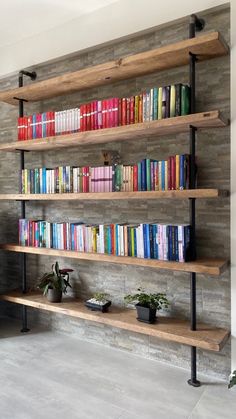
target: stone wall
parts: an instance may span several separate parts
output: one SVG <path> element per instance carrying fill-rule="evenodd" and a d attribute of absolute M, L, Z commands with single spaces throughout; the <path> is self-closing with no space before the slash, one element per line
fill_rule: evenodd
<path fill-rule="evenodd" d="M 113 303 L 123 305 L 124 295 L 135 290 L 140 285 L 149 291 L 166 292 L 171 302 L 170 315 L 189 319 L 189 274 L 156 270 L 137 267 L 68 260 L 62 260 L 58 258 L 59 262 L 74 269 L 72 277 L 75 293 L 85 298 L 95 291 L 107 291 L 112 297 Z M 130 202 L 126 201 L 94 202 L 69 202 L 37 202 L 27 203 L 27 217 L 47 219 L 51 221 L 84 221 L 89 223 L 126 222 L 135 223 L 155 220 L 161 222 L 189 222 L 188 202 L 176 201 Z M 68 333 L 73 333 L 81 338 L 127 350 L 140 355 L 188 368 L 190 364 L 190 349 L 185 346 L 80 320 L 30 309 L 31 329 L 36 321 Z M 124 163 L 134 163 L 145 157 L 163 159 L 172 154 L 189 152 L 189 138 L 187 134 L 180 134 L 155 139 L 146 137 L 141 141 L 131 141 L 70 149 L 62 151 L 58 150 L 41 153 L 26 153 L 26 168 L 43 166 L 52 167 L 62 164 L 81 165 L 96 165 L 101 163 L 101 150 L 118 150 Z M 56 61 L 36 66 L 39 81 L 44 79 L 116 58 L 150 49 L 184 39 L 188 36 L 188 17 L 184 19 L 125 39 Z M 35 111 L 58 110 L 73 107 L 94 99 L 133 95 L 154 86 L 183 82 L 188 82 L 188 66 L 129 80 L 26 106 L 26 112 L 30 114 Z M 196 202 L 197 249 L 199 256 L 220 257 L 230 258 L 230 202 L 227 198 L 216 200 L 200 200 Z M 199 171 L 198 181 L 199 187 L 217 187 L 230 189 L 230 128 L 200 131 L 197 138 L 197 151 Z M 197 64 L 197 111 L 220 109 L 227 118 L 230 113 L 230 61 L 228 56 Z M 197 275 L 197 314 L 199 320 L 218 326 L 230 327 L 230 270 L 219 277 Z M 229 342 L 220 354 L 198 350 L 199 371 L 225 378 L 230 371 L 230 345 Z M 0 193 L 18 192 L 19 166 L 19 155 L 12 153 L 0 154 Z M 17 242 L 17 224 L 20 211 L 20 203 L 8 202 L 1 202 L 0 217 L 0 242 Z M 20 256 L 17 254 L 0 252 L 1 273 L 0 292 L 16 288 L 20 284 L 19 267 Z M 229 43 L 230 31 L 229 24 L 230 20 L 229 7 L 216 11 L 207 11 L 201 14 L 206 20 L 205 31 L 218 30 Z M 16 137 L 16 128 L 17 108 L 0 103 L 0 142 L 13 141 Z M 50 267 L 55 260 L 50 257 L 44 257 L 29 255 L 27 259 L 27 274 L 29 283 L 32 288 L 41 274 Z M 17 75 L 0 80 L 0 90 L 17 85 Z M 1 303 L 1 311 L 11 315 L 20 315 L 20 309 L 10 304 Z"/>

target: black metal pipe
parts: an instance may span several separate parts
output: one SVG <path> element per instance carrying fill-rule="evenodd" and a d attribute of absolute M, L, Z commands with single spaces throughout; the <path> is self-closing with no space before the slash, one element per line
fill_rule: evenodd
<path fill-rule="evenodd" d="M 27 292 L 27 288 L 26 267 L 26 255 L 24 252 L 21 256 L 21 269 L 22 289 L 22 293 L 26 293 Z M 29 331 L 28 327 L 27 326 L 27 307 L 23 305 L 22 308 L 22 327 L 21 332 L 25 333 Z M 25 163 L 24 152 L 22 149 L 20 152 L 20 168 L 22 171 L 25 167 Z M 24 115 L 24 102 L 23 100 L 19 100 L 19 117 L 23 117 Z M 26 209 L 25 205 L 25 201 L 21 201 L 21 218 L 25 218 L 25 209 Z M 18 81 L 19 87 L 23 87 L 23 72 L 20 72 Z"/>
<path fill-rule="evenodd" d="M 197 59 L 195 54 L 190 53 L 189 64 L 189 74 L 190 96 L 190 112 L 195 114 L 196 108 L 196 77 L 195 79 L 196 71 L 195 65 Z M 190 126 L 190 188 L 195 190 L 196 184 L 196 169 L 195 158 L 196 150 L 195 146 L 196 140 L 196 133 L 197 129 L 193 126 Z M 195 331 L 197 326 L 196 305 L 196 273 L 190 273 L 190 324 L 191 330 Z M 190 256 L 191 260 L 196 260 L 196 235 L 195 231 L 196 227 L 195 217 L 196 219 L 195 206 L 195 199 L 191 198 L 189 201 L 190 223 L 191 227 Z M 191 377 L 188 381 L 189 384 L 195 387 L 200 386 L 200 382 L 197 379 L 197 356 L 196 347 L 192 346 L 191 349 Z M 195 15 L 191 15 L 189 27 L 189 38 L 195 37 L 195 30 L 198 30 L 197 25 L 198 19 Z"/>

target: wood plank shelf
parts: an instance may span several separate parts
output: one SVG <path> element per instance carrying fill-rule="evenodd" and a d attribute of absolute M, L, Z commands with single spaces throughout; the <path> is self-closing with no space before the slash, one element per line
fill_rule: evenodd
<path fill-rule="evenodd" d="M 0 101 L 14 105 L 18 105 L 18 99 L 23 99 L 30 102 L 39 101 L 58 96 L 72 93 L 77 91 L 109 84 L 122 80 L 185 65 L 189 64 L 189 52 L 196 54 L 198 61 L 202 61 L 221 56 L 227 55 L 229 51 L 228 47 L 219 32 L 210 32 L 199 36 L 181 41 L 155 49 L 107 62 L 94 66 L 86 68 L 49 79 L 29 84 L 23 87 L 0 92 Z"/>
<path fill-rule="evenodd" d="M 179 190 L 157 191 L 148 191 L 126 192 L 114 192 L 92 193 L 66 193 L 44 194 L 0 194 L 0 201 L 25 201 L 23 200 L 32 201 L 74 201 L 97 200 L 95 201 L 104 200 L 144 200 L 167 199 L 187 199 L 191 198 L 206 199 L 225 197 L 229 194 L 227 190 L 211 189 L 190 189 L 188 190 Z"/>
<path fill-rule="evenodd" d="M 68 250 L 61 250 L 49 248 L 39 248 L 14 244 L 0 244 L 0 249 L 8 251 L 49 256 L 54 256 L 85 260 L 96 262 L 130 265 L 146 267 L 165 270 L 185 272 L 192 272 L 217 276 L 221 275 L 227 268 L 229 263 L 226 259 L 214 259 L 204 258 L 189 262 L 183 262 L 167 261 L 151 259 L 144 259 L 135 257 L 119 256 L 104 254 L 80 252 Z"/>
<path fill-rule="evenodd" d="M 187 115 L 140 123 L 98 130 L 81 132 L 32 140 L 18 141 L 0 144 L 0 151 L 5 152 L 15 152 L 20 150 L 27 151 L 40 151 L 72 147 L 95 144 L 100 144 L 108 142 L 112 142 L 132 140 L 141 140 L 145 137 L 160 136 L 188 132 L 191 125 L 199 129 L 203 129 L 225 127 L 228 123 L 228 121 L 224 119 L 218 110 L 213 110 L 215 111 L 204 112 Z"/>
<path fill-rule="evenodd" d="M 227 341 L 230 335 L 228 330 L 221 328 L 217 328 L 204 324 L 198 324 L 196 331 L 191 331 L 190 326 L 188 321 L 165 317 L 159 317 L 157 323 L 153 324 L 147 324 L 141 323 L 136 320 L 136 311 L 111 306 L 109 313 L 93 312 L 88 310 L 83 303 L 78 300 L 73 299 L 69 297 L 65 297 L 61 303 L 54 304 L 47 301 L 47 299 L 40 294 L 36 293 L 23 294 L 19 291 L 15 291 L 10 293 L 0 296 L 1 300 L 49 311 L 82 319 L 95 322 L 130 331 L 156 337 L 162 339 L 213 351 L 220 351 Z"/>

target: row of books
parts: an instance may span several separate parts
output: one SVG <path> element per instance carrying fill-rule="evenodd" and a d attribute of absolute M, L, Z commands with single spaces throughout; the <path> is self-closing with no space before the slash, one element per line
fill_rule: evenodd
<path fill-rule="evenodd" d="M 108 224 L 92 225 L 84 224 L 80 222 L 76 223 L 52 223 L 45 221 L 38 221 L 23 219 L 19 219 L 19 241 L 20 245 L 25 246 L 42 247 L 83 252 L 89 252 L 114 255 L 119 256 L 129 256 L 143 258 L 183 262 L 189 260 L 190 248 L 190 225 L 186 225 L 146 224 Z"/>
<path fill-rule="evenodd" d="M 152 88 L 144 93 L 127 98 L 113 98 L 102 100 L 97 100 L 90 103 L 84 104 L 79 107 L 56 112 L 47 112 L 35 114 L 18 118 L 18 141 L 40 138 L 63 134 L 68 134 L 80 131 L 97 130 L 97 129 L 117 127 L 117 126 L 144 122 L 171 117 L 189 114 L 190 110 L 190 86 L 179 83 L 174 85 Z"/>
<path fill-rule="evenodd" d="M 150 191 L 187 189 L 189 188 L 190 156 L 186 154 L 170 156 L 167 160 L 158 161 L 149 159 L 144 159 L 136 165 L 123 165 L 119 164 L 111 166 L 91 167 L 87 166 L 81 167 L 61 166 L 54 169 L 43 168 L 23 169 L 21 173 L 21 180 L 20 193 L 42 194 L 53 193 L 114 192 Z"/>

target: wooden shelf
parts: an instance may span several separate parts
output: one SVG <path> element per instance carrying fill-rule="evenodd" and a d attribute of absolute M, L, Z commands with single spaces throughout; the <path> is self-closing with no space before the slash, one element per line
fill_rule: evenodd
<path fill-rule="evenodd" d="M 159 136 L 188 132 L 191 124 L 192 125 L 199 129 L 204 129 L 219 127 L 224 127 L 229 123 L 221 115 L 218 110 L 213 110 L 215 111 L 203 112 L 182 116 L 147 122 L 97 130 L 77 133 L 24 141 L 17 141 L 9 143 L 4 143 L 0 144 L 0 151 L 7 152 L 13 152 L 21 150 L 30 151 L 39 151 L 71 147 L 94 144 L 100 144 L 108 142 L 112 142 L 143 139 L 143 137 Z"/>
<path fill-rule="evenodd" d="M 15 105 L 18 105 L 17 97 L 29 101 L 39 101 L 50 98 L 71 93 L 82 90 L 112 83 L 122 80 L 153 73 L 159 71 L 189 64 L 189 52 L 197 55 L 198 61 L 202 61 L 228 54 L 229 50 L 224 40 L 218 32 L 211 32 L 199 36 L 155 49 L 118 59 L 91 67 L 72 72 L 46 80 L 33 82 L 25 87 L 2 91 L 0 94 L 0 101 Z"/>
<path fill-rule="evenodd" d="M 92 193 L 66 193 L 44 194 L 0 194 L 0 201 L 9 201 L 14 200 L 25 201 L 23 200 L 32 201 L 59 201 L 96 200 L 96 201 L 103 200 L 144 200 L 167 199 L 187 199 L 191 198 L 206 199 L 224 197 L 228 196 L 228 190 L 210 189 L 190 189 L 188 190 L 148 191 L 128 192 L 114 192 Z"/>
<path fill-rule="evenodd" d="M 111 306 L 109 313 L 94 312 L 90 311 L 78 300 L 67 297 L 60 303 L 49 303 L 45 297 L 37 293 L 22 294 L 19 290 L 5 295 L 1 295 L 0 299 L 6 301 L 66 315 L 78 318 L 108 325 L 114 327 L 134 332 L 156 337 L 158 338 L 213 351 L 220 351 L 230 336 L 229 331 L 225 329 L 212 327 L 204 324 L 198 324 L 197 331 L 191 331 L 188 321 L 164 317 L 159 317 L 157 324 L 147 324 L 141 323 L 136 320 L 136 310 L 123 309 Z"/>
<path fill-rule="evenodd" d="M 192 262 L 183 262 L 166 261 L 123 256 L 117 256 L 104 254 L 79 252 L 67 250 L 60 250 L 48 248 L 41 248 L 21 246 L 16 244 L 1 244 L 0 249 L 9 251 L 32 254 L 51 256 L 66 257 L 75 259 L 88 260 L 94 262 L 111 263 L 146 267 L 173 271 L 188 272 L 192 272 L 217 276 L 223 273 L 228 268 L 228 261 L 225 259 L 210 259 L 206 258 L 197 260 Z"/>

